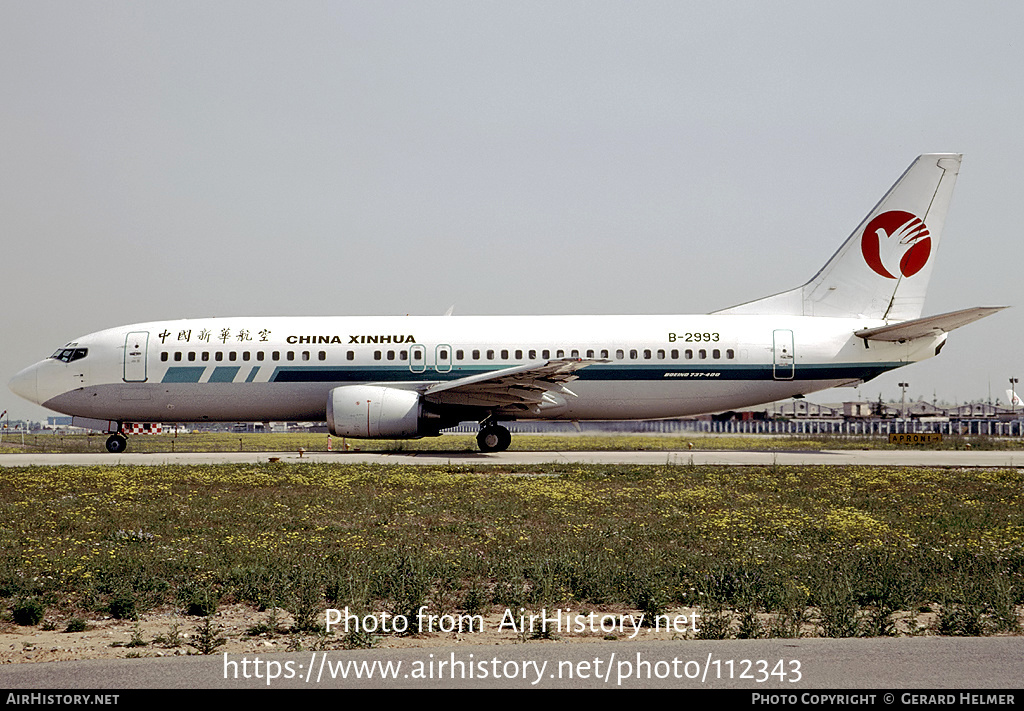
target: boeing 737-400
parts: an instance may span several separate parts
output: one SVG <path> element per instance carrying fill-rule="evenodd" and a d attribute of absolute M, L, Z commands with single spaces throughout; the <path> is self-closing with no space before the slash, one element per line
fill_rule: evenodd
<path fill-rule="evenodd" d="M 795 289 L 705 315 L 569 316 L 244 317 L 157 321 L 114 328 L 80 337 L 14 376 L 9 387 L 25 399 L 73 417 L 74 424 L 110 433 L 106 446 L 111 453 L 124 451 L 130 422 L 327 421 L 331 434 L 360 438 L 416 438 L 434 435 L 465 420 L 479 421 L 478 447 L 486 452 L 506 450 L 512 440 L 508 429 L 498 423 L 524 419 L 603 420 L 671 418 L 741 408 L 869 380 L 879 374 L 939 354 L 949 331 L 986 316 L 1004 307 L 979 307 L 921 318 L 923 303 L 961 158 L 959 154 L 932 154 L 919 156 L 813 279 Z"/>

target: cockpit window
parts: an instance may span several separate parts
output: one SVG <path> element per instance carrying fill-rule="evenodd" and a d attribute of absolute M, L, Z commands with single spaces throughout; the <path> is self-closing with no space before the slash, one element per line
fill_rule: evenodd
<path fill-rule="evenodd" d="M 82 348 L 63 348 L 58 350 L 50 357 L 66 363 L 69 363 L 86 357 L 88 353 L 88 349 Z"/>

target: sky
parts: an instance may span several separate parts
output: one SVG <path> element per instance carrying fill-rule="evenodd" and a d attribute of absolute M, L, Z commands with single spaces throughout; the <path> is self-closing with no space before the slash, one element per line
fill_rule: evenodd
<path fill-rule="evenodd" d="M 301 2 L 0 0 L 0 347 L 0 382 L 82 334 L 135 322 L 203 316 L 445 314 L 557 314 L 704 313 L 800 285 L 812 277 L 916 156 L 930 151 L 965 154 L 925 307 L 926 316 L 983 304 L 1015 307 L 953 333 L 940 357 L 880 377 L 858 388 L 827 391 L 809 399 L 819 402 L 900 397 L 897 381 L 909 381 L 908 396 L 959 402 L 1004 397 L 1009 377 L 1024 377 L 1024 249 L 1015 215 L 1022 210 L 1024 4 L 1017 2 L 737 2 L 469 1 Z M 35 420 L 49 414 L 1 388 L 0 410 Z"/>

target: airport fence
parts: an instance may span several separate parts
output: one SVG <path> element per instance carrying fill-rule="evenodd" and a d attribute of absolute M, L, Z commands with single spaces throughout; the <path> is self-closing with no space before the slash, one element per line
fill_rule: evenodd
<path fill-rule="evenodd" d="M 591 433 L 718 434 L 820 435 L 862 437 L 906 433 L 939 433 L 951 436 L 967 436 L 1020 437 L 1024 434 L 1024 419 L 997 421 L 988 419 L 936 420 L 898 419 L 880 420 L 827 420 L 821 419 L 712 421 L 706 420 L 599 421 L 574 423 L 569 422 L 531 421 L 504 423 L 514 433 Z M 474 422 L 465 422 L 445 431 L 457 433 L 476 433 L 480 426 Z"/>

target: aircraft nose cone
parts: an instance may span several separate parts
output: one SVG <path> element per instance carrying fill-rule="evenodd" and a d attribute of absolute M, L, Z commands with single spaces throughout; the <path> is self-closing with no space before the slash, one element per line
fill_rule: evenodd
<path fill-rule="evenodd" d="M 9 382 L 8 386 L 10 390 L 19 396 L 33 403 L 39 403 L 38 395 L 37 374 L 37 366 L 31 366 L 16 374 Z"/>

